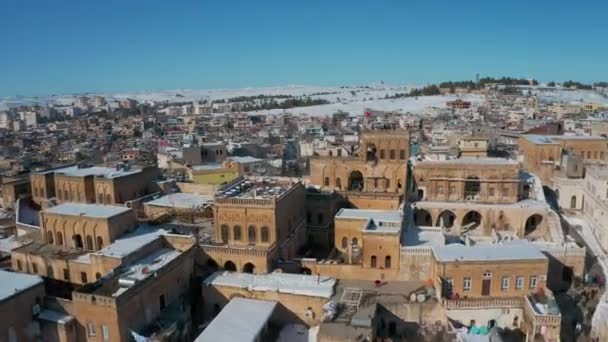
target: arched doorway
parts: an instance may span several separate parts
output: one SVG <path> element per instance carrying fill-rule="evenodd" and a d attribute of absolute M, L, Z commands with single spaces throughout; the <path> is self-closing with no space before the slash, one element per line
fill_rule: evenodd
<path fill-rule="evenodd" d="M 531 216 L 526 220 L 525 229 L 525 235 L 527 235 L 535 231 L 543 221 L 543 217 L 539 214 L 535 214 Z"/>
<path fill-rule="evenodd" d="M 419 226 L 432 226 L 432 217 L 430 213 L 427 210 L 419 208 L 416 208 L 415 212 L 414 213 L 414 222 Z"/>
<path fill-rule="evenodd" d="M 305 268 L 301 268 L 301 274 L 310 275 L 312 274 L 311 270 L 309 268 L 303 267 Z"/>
<path fill-rule="evenodd" d="M 364 188 L 364 181 L 362 173 L 358 171 L 354 171 L 349 174 L 348 190 L 351 191 L 362 191 Z"/>
<path fill-rule="evenodd" d="M 570 203 L 570 208 L 572 209 L 576 209 L 577 207 L 577 199 L 575 195 L 574 194 L 571 198 Z"/>
<path fill-rule="evenodd" d="M 236 265 L 231 261 L 226 261 L 223 268 L 228 271 L 236 271 Z"/>
<path fill-rule="evenodd" d="M 480 182 L 479 178 L 474 176 L 471 176 L 466 178 L 464 185 L 464 192 L 465 200 L 474 200 L 479 198 L 480 190 Z"/>
<path fill-rule="evenodd" d="M 340 191 L 342 188 L 341 181 L 340 177 L 337 177 L 335 181 L 335 185 L 337 189 L 338 188 Z"/>
<path fill-rule="evenodd" d="M 455 222 L 456 218 L 456 216 L 452 211 L 448 210 L 445 210 L 438 216 L 436 226 L 442 227 L 445 228 L 452 228 Z"/>
<path fill-rule="evenodd" d="M 255 267 L 252 263 L 246 263 L 243 267 L 243 272 L 246 273 L 254 273 Z"/>
<path fill-rule="evenodd" d="M 463 218 L 462 222 L 462 226 L 463 232 L 469 231 L 478 228 L 481 224 L 482 220 L 482 216 L 476 211 L 469 211 Z"/>

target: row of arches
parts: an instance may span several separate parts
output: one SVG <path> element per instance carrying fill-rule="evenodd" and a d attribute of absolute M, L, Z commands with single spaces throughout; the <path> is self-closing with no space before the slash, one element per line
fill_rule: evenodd
<path fill-rule="evenodd" d="M 92 235 L 87 235 L 84 239 L 80 234 L 72 235 L 72 245 L 71 247 L 93 251 L 103 248 L 104 244 L 102 236 L 97 236 L 94 240 Z M 63 232 L 58 232 L 54 233 L 51 231 L 47 231 L 46 237 L 48 243 L 60 246 L 68 246 L 66 241 L 64 241 Z"/>
<path fill-rule="evenodd" d="M 354 170 L 350 173 L 348 178 L 348 182 L 346 190 L 351 191 L 363 191 L 365 188 L 365 183 L 363 174 L 359 171 Z M 342 190 L 342 181 L 340 177 L 336 177 L 334 183 L 334 187 L 338 189 L 338 190 Z M 389 178 L 384 178 L 384 184 L 382 185 L 385 189 L 389 189 L 391 187 L 391 183 Z M 377 190 L 381 185 L 379 182 L 380 178 L 374 178 L 373 190 Z M 331 182 L 330 177 L 324 177 L 324 186 L 329 188 Z M 401 179 L 397 179 L 397 189 L 402 189 L 402 183 Z"/>
<path fill-rule="evenodd" d="M 438 216 L 434 224 L 432 216 L 429 211 L 421 208 L 416 208 L 414 215 L 414 222 L 419 226 L 435 226 L 450 229 L 458 223 L 457 216 L 454 212 L 448 209 L 442 211 Z M 474 230 L 483 225 L 483 217 L 477 210 L 469 210 L 462 218 L 460 222 L 460 227 L 466 231 Z M 525 236 L 535 231 L 543 221 L 543 216 L 539 214 L 531 214 L 526 220 L 524 230 Z M 499 219 L 503 219 L 503 215 L 501 212 Z"/>
<path fill-rule="evenodd" d="M 229 271 L 236 272 L 237 270 L 236 264 L 232 261 L 229 260 L 224 263 L 223 268 L 224 270 Z M 255 266 L 253 263 L 249 262 L 243 265 L 242 272 L 247 273 L 254 273 L 255 271 Z"/>
<path fill-rule="evenodd" d="M 258 231 L 256 225 L 250 225 L 247 230 L 247 241 L 252 244 L 258 242 Z M 243 241 L 243 236 L 242 227 L 239 225 L 235 225 L 232 230 L 232 239 L 235 241 Z M 230 239 L 230 233 L 231 231 L 229 225 L 222 225 L 220 231 L 221 229 L 221 241 L 224 243 L 228 243 Z M 267 243 L 270 239 L 269 233 L 269 229 L 266 225 L 260 228 L 260 242 Z"/>

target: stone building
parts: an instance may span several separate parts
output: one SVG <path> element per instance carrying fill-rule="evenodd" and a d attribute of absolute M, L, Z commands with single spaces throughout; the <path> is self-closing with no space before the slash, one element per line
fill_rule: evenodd
<path fill-rule="evenodd" d="M 562 166 L 562 157 L 566 155 L 575 155 L 580 157 L 584 163 L 606 161 L 608 157 L 608 140 L 602 137 L 585 136 L 523 135 L 518 140 L 520 158 L 525 169 L 532 173 L 536 174 L 542 179 L 543 183 L 550 185 L 553 177 L 558 174 Z"/>
<path fill-rule="evenodd" d="M 608 232 L 606 229 L 608 222 L 608 171 L 605 165 L 595 165 L 587 167 L 582 189 L 583 193 L 581 201 L 582 203 L 582 212 L 592 228 L 594 234 L 604 249 L 608 247 Z"/>
<path fill-rule="evenodd" d="M 461 138 L 458 142 L 458 146 L 462 157 L 473 157 L 478 158 L 483 157 L 487 157 L 487 153 L 489 148 L 489 138 L 486 136 L 478 134 L 472 134 Z"/>
<path fill-rule="evenodd" d="M 310 183 L 325 190 L 335 190 L 350 202 L 355 208 L 370 209 L 397 209 L 403 198 L 406 182 L 406 166 L 410 156 L 409 135 L 408 131 L 367 131 L 361 134 L 358 150 L 358 154 L 353 156 L 330 156 L 322 157 L 318 156 L 310 158 Z"/>
<path fill-rule="evenodd" d="M 0 270 L 0 318 L 0 340 L 12 342 L 15 341 L 30 341 L 41 337 L 40 323 L 35 319 L 41 310 L 41 305 L 44 299 L 45 291 L 43 279 L 39 276 L 9 272 L 10 271 Z"/>
<path fill-rule="evenodd" d="M 214 220 L 215 240 L 201 246 L 210 265 L 223 267 L 228 270 L 256 273 L 266 273 L 272 270 L 274 262 L 280 258 L 288 260 L 296 256 L 300 248 L 306 241 L 305 190 L 303 184 L 270 180 L 264 180 L 257 182 L 244 179 L 222 189 L 216 196 L 214 206 Z"/>
<path fill-rule="evenodd" d="M 159 176 L 158 169 L 154 167 L 148 167 L 141 169 L 133 169 L 125 165 L 118 165 L 114 168 L 97 166 L 87 167 L 76 165 L 31 173 L 30 178 L 33 201 L 45 208 L 49 206 L 49 200 L 54 199 L 57 203 L 71 202 L 103 204 L 107 205 L 122 204 L 130 200 L 155 192 L 154 180 Z"/>

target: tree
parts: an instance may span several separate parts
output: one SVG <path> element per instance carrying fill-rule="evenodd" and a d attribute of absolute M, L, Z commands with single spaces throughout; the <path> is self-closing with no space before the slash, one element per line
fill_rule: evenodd
<path fill-rule="evenodd" d="M 555 85 L 556 85 L 554 81 L 550 81 L 552 82 L 547 83 L 547 86 L 551 87 L 555 87 Z"/>

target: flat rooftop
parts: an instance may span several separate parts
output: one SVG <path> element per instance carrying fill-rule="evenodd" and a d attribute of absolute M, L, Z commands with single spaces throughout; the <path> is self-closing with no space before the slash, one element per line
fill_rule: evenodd
<path fill-rule="evenodd" d="M 195 165 L 191 166 L 192 170 L 195 171 L 207 171 L 220 170 L 224 168 L 224 167 L 222 164 L 218 163 L 213 163 L 211 164 Z"/>
<path fill-rule="evenodd" d="M 160 228 L 145 226 L 140 226 L 136 230 L 121 237 L 109 245 L 94 253 L 93 254 L 117 258 L 123 258 L 131 254 L 158 239 L 162 235 L 169 233 L 165 230 Z"/>
<path fill-rule="evenodd" d="M 173 193 L 148 202 L 147 201 L 146 205 L 164 207 L 192 209 L 202 207 L 207 204 L 213 202 L 213 195 L 203 195 L 187 193 Z"/>
<path fill-rule="evenodd" d="M 423 229 L 413 226 L 415 227 L 409 227 L 402 235 L 401 243 L 403 247 L 419 247 L 440 246 L 444 246 L 446 242 L 446 239 L 440 228 L 436 229 Z"/>
<path fill-rule="evenodd" d="M 429 160 L 417 161 L 416 166 L 447 165 L 498 165 L 502 166 L 506 165 L 517 166 L 518 162 L 514 160 L 510 159 L 503 158 L 485 157 L 481 158 L 471 157 L 462 157 L 457 159 L 437 160 Z"/>
<path fill-rule="evenodd" d="M 150 253 L 128 265 L 122 268 L 122 272 L 118 274 L 114 274 L 112 278 L 108 279 L 102 279 L 97 282 L 81 288 L 78 292 L 88 293 L 108 297 L 117 297 L 126 292 L 136 284 L 147 279 L 155 276 L 155 273 L 163 268 L 182 254 L 180 251 L 169 248 L 160 248 Z"/>
<path fill-rule="evenodd" d="M 248 164 L 261 162 L 264 160 L 262 159 L 261 159 L 249 156 L 240 157 L 236 156 L 232 156 L 228 158 L 236 163 L 243 164 Z"/>
<path fill-rule="evenodd" d="M 607 165 L 590 165 L 586 167 L 586 171 L 594 176 L 598 178 L 604 179 L 608 178 L 608 169 Z"/>
<path fill-rule="evenodd" d="M 231 300 L 195 340 L 195 342 L 211 341 L 218 342 L 230 342 L 234 341 L 251 342 L 257 341 L 260 334 L 274 312 L 278 302 L 235 297 Z M 244 319 L 234 319 L 236 318 L 246 318 Z"/>
<path fill-rule="evenodd" d="M 231 186 L 224 188 L 216 194 L 216 197 L 221 199 L 224 198 L 256 199 L 271 199 L 280 197 L 293 187 L 293 184 L 284 182 L 280 182 L 272 179 L 255 182 L 245 179 Z"/>
<path fill-rule="evenodd" d="M 385 210 L 375 210 L 353 209 L 342 208 L 336 215 L 336 219 L 358 219 L 366 221 L 366 223 L 363 227 L 363 231 L 373 233 L 373 232 L 384 233 L 396 233 L 400 231 L 403 218 L 401 211 Z"/>
<path fill-rule="evenodd" d="M 42 277 L 35 275 L 5 271 L 6 270 L 0 270 L 0 302 L 8 299 L 13 296 L 43 283 Z"/>
<path fill-rule="evenodd" d="M 439 246 L 433 247 L 434 254 L 438 261 L 444 262 L 459 261 L 504 261 L 527 260 L 547 260 L 547 257 L 534 245 L 527 243 L 507 243 L 505 244 L 498 244 L 478 246 L 467 246 L 460 244 L 452 244 L 444 246 Z"/>
<path fill-rule="evenodd" d="M 523 135 L 521 136 L 535 144 L 555 144 L 559 143 L 559 140 L 579 140 L 600 141 L 606 141 L 606 139 L 602 137 L 594 136 L 588 136 L 566 135 Z"/>
<path fill-rule="evenodd" d="M 80 203 L 65 203 L 43 210 L 43 213 L 76 216 L 82 216 L 94 218 L 108 218 L 116 216 L 132 210 L 132 209 L 120 206 L 114 206 Z"/>
<path fill-rule="evenodd" d="M 45 171 L 38 173 L 45 174 L 51 173 L 62 174 L 68 176 L 77 177 L 96 176 L 108 178 L 116 178 L 136 174 L 141 172 L 141 169 L 130 169 L 106 167 L 102 166 L 80 167 L 76 165 L 66 167 L 58 168 Z"/>
<path fill-rule="evenodd" d="M 249 291 L 269 291 L 315 297 L 331 298 L 334 293 L 335 279 L 331 277 L 282 273 L 256 274 L 222 271 L 213 274 L 204 280 L 203 284 L 207 286 L 225 286 L 246 289 Z"/>

